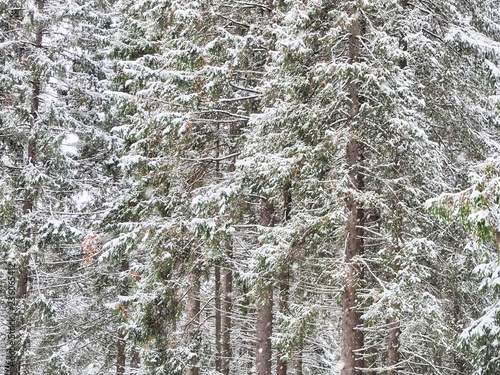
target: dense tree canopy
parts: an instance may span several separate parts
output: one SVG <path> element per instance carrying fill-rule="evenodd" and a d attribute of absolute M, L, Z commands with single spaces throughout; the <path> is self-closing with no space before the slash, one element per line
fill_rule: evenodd
<path fill-rule="evenodd" d="M 500 370 L 500 275 L 499 260 L 500 222 L 500 95 L 500 1 L 400 0 L 333 1 L 313 0 L 211 0 L 204 2 L 181 0 L 0 0 L 0 322 L 0 361 L 6 375 L 39 374 L 271 375 L 448 374 L 496 375 Z"/>

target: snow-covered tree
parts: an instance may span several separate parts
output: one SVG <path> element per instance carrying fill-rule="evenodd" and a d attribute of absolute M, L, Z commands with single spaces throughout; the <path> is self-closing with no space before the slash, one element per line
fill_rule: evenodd
<path fill-rule="evenodd" d="M 99 325 L 94 295 L 85 270 L 84 254 L 80 245 L 91 220 L 96 216 L 91 212 L 80 215 L 84 206 L 93 211 L 111 190 L 114 140 L 107 135 L 110 117 L 105 114 L 108 102 L 104 95 L 105 65 L 99 61 L 98 53 L 111 20 L 103 15 L 106 10 L 104 3 L 97 2 L 37 1 L 2 2 L 0 7 L 2 23 L 1 39 L 2 65 L 0 73 L 2 104 L 0 110 L 1 138 L 2 188 L 2 250 L 12 276 L 8 280 L 8 287 L 15 290 L 15 306 L 7 301 L 7 339 L 3 358 L 7 374 L 32 373 L 98 373 L 95 354 L 96 346 L 88 346 L 97 336 L 109 334 Z M 104 365 L 103 355 L 97 361 Z"/>
<path fill-rule="evenodd" d="M 461 342 L 465 350 L 471 354 L 474 367 L 474 374 L 494 374 L 499 365 L 500 308 L 499 303 L 500 270 L 498 256 L 498 248 L 500 239 L 499 228 L 499 203 L 500 191 L 499 166 L 498 159 L 489 159 L 475 167 L 470 177 L 471 181 L 471 186 L 465 190 L 455 193 L 446 193 L 435 199 L 429 201 L 430 208 L 433 212 L 446 221 L 457 220 L 472 234 L 474 241 L 469 245 L 476 254 L 477 263 L 472 270 L 480 281 L 479 291 L 485 296 L 479 304 L 484 308 L 477 317 L 473 315 L 468 317 L 471 321 L 467 322 L 461 335 Z"/>
<path fill-rule="evenodd" d="M 455 323 L 471 311 L 458 311 L 452 307 L 454 299 L 463 300 L 473 294 L 456 287 L 464 278 L 452 278 L 452 269 L 461 259 L 450 256 L 452 249 L 463 246 L 465 239 L 459 228 L 442 228 L 422 204 L 429 198 L 462 183 L 461 173 L 488 147 L 483 130 L 496 121 L 487 99 L 489 66 L 483 51 L 466 44 L 481 37 L 469 17 L 480 10 L 443 2 L 430 9 L 424 4 L 418 6 L 402 1 L 375 1 L 359 3 L 286 2 L 275 26 L 276 50 L 263 87 L 267 100 L 263 113 L 252 117 L 244 163 L 248 164 L 249 179 L 279 202 L 291 182 L 291 217 L 287 233 L 310 233 L 303 228 L 321 228 L 320 243 L 332 246 L 335 258 L 346 242 L 345 259 L 334 274 L 338 288 L 344 288 L 343 307 L 336 312 L 343 315 L 342 363 L 336 362 L 345 374 L 367 371 L 395 373 L 400 370 L 417 373 L 431 367 L 437 372 L 444 371 L 450 361 L 459 371 L 466 371 L 467 365 L 461 363 L 457 339 L 459 328 Z M 292 247 L 294 237 L 279 236 L 281 242 L 273 237 L 273 244 L 279 248 Z M 271 261 L 273 253 L 267 253 L 263 259 Z M 450 106 L 450 98 L 457 102 Z"/>
<path fill-rule="evenodd" d="M 498 271 L 495 248 L 498 241 L 498 115 L 493 106 L 498 83 L 499 23 L 498 2 L 375 0 L 356 1 L 292 0 L 275 1 L 95 0 L 0 0 L 0 243 L 3 256 L 1 317 L 7 323 L 0 331 L 7 342 L 1 354 L 9 367 L 6 373 L 167 374 L 305 374 L 494 373 L 498 363 Z M 466 174 L 476 171 L 471 183 Z"/>

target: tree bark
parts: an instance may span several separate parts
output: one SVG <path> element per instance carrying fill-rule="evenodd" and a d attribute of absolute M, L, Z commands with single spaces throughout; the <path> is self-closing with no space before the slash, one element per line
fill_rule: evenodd
<path fill-rule="evenodd" d="M 220 265 L 216 263 L 214 272 L 215 282 L 215 332 L 216 350 L 215 367 L 217 372 L 221 372 L 221 353 L 222 355 L 221 340 L 222 325 L 221 314 L 221 280 Z"/>
<path fill-rule="evenodd" d="M 279 309 L 282 314 L 288 314 L 288 303 L 290 284 L 290 265 L 288 259 L 283 266 L 283 270 L 281 275 L 280 286 Z M 290 214 L 292 206 L 291 185 L 291 179 L 288 179 L 285 183 L 283 189 L 283 198 L 284 214 L 283 221 L 285 225 L 291 218 Z M 276 375 L 287 375 L 287 362 L 282 359 L 286 354 L 282 349 L 278 349 Z"/>
<path fill-rule="evenodd" d="M 215 262 L 214 276 L 215 280 L 215 346 L 216 350 L 215 361 L 215 368 L 217 372 L 222 372 L 222 318 L 221 313 L 222 309 L 221 296 L 221 272 L 220 259 L 217 258 Z M 220 155 L 220 139 L 218 138 L 216 140 L 215 156 L 216 158 L 215 167 L 216 177 L 220 179 L 220 163 L 219 159 Z M 217 135 L 220 136 L 220 124 L 217 124 L 216 128 L 217 130 Z"/>
<path fill-rule="evenodd" d="M 192 350 L 198 351 L 198 346 L 197 342 L 198 338 L 198 332 L 200 320 L 200 285 L 198 272 L 192 271 L 189 275 L 189 282 L 190 288 L 188 297 L 187 316 L 187 323 L 186 330 L 188 334 L 188 339 L 191 345 Z M 195 355 L 191 360 L 189 365 L 186 370 L 186 375 L 198 375 L 199 372 L 198 356 L 196 352 Z"/>
<path fill-rule="evenodd" d="M 17 346 L 16 335 L 17 331 L 16 316 L 16 295 L 18 291 L 16 283 L 16 272 L 15 265 L 10 262 L 8 264 L 8 278 L 7 280 L 8 284 L 7 309 L 8 313 L 7 324 L 8 330 L 6 344 L 6 357 L 4 370 L 5 375 L 16 375 L 20 373 L 19 363 L 16 359 L 16 350 Z"/>
<path fill-rule="evenodd" d="M 247 331 L 250 331 L 249 325 L 249 321 L 248 317 L 251 310 L 250 306 L 249 289 L 248 285 L 245 281 L 242 286 L 242 291 L 243 299 L 241 305 L 241 312 L 244 318 L 245 323 L 244 324 L 244 328 L 248 328 Z M 253 370 L 254 366 L 254 358 L 255 360 L 254 350 L 255 348 L 250 344 L 250 340 L 245 339 L 242 344 L 245 349 L 246 353 L 246 375 L 255 375 Z"/>
<path fill-rule="evenodd" d="M 228 243 L 226 247 L 226 253 L 227 259 L 223 283 L 222 324 L 222 340 L 221 344 L 222 364 L 221 372 L 225 375 L 229 375 L 230 371 L 231 348 L 230 345 L 231 318 L 232 300 L 232 293 L 233 275 L 231 267 L 230 260 L 232 257 L 232 244 Z"/>
<path fill-rule="evenodd" d="M 288 311 L 288 301 L 290 278 L 290 268 L 288 263 L 284 265 L 283 270 L 281 277 L 280 287 L 279 306 L 280 312 L 285 315 Z M 284 213 L 283 222 L 285 223 L 290 220 L 290 215 L 292 203 L 291 188 L 291 180 L 289 179 L 285 184 L 283 188 L 283 199 Z M 280 349 L 277 356 L 277 369 L 276 371 L 277 375 L 287 375 L 287 362 L 282 360 L 282 359 L 286 353 L 285 353 Z"/>
<path fill-rule="evenodd" d="M 222 362 L 221 371 L 223 375 L 230 375 L 230 366 L 232 354 L 230 345 L 231 335 L 232 294 L 233 288 L 233 276 L 232 265 L 233 249 L 232 238 L 228 238 L 225 242 L 225 267 L 222 294 L 223 292 L 222 311 L 222 337 L 221 348 Z M 227 170 L 232 173 L 235 169 L 236 155 L 230 161 Z M 230 136 L 234 136 L 236 133 L 236 129 L 234 125 L 231 125 L 229 130 Z M 219 143 L 217 143 L 217 148 L 219 148 Z M 229 153 L 233 153 L 232 148 Z M 217 165 L 217 169 L 219 169 L 219 165 Z"/>
<path fill-rule="evenodd" d="M 398 373 L 397 366 L 399 362 L 399 336 L 401 332 L 401 328 L 399 323 L 396 318 L 392 318 L 388 326 L 389 330 L 388 335 L 388 349 L 387 365 L 391 368 L 387 371 L 387 375 L 397 375 Z M 408 46 L 406 41 L 404 39 L 401 35 L 399 42 L 399 46 L 403 51 L 407 51 Z M 407 59 L 402 57 L 399 63 L 399 67 L 402 69 L 406 68 L 407 64 Z M 408 7 L 408 0 L 400 0 L 399 2 L 401 7 L 404 9 Z M 392 267 L 395 272 L 399 271 L 398 270 L 397 266 L 393 265 Z M 397 175 L 396 167 L 394 171 Z M 402 222 L 400 219 L 400 224 Z"/>
<path fill-rule="evenodd" d="M 397 320 L 393 318 L 389 325 L 388 344 L 388 360 L 387 364 L 391 369 L 387 371 L 387 375 L 397 375 L 398 373 L 397 366 L 399 362 L 399 336 L 401 332 L 399 321 L 395 321 Z"/>
<path fill-rule="evenodd" d="M 399 46 L 403 51 L 407 51 L 408 46 L 406 41 L 405 41 L 403 36 L 402 35 L 399 39 Z M 407 66 L 407 60 L 406 58 L 402 58 L 399 62 L 399 66 L 402 70 L 403 69 Z M 408 0 L 400 0 L 400 5 L 403 9 L 407 8 L 408 4 Z"/>
<path fill-rule="evenodd" d="M 257 321 L 256 359 L 256 375 L 271 375 L 271 365 L 272 349 L 271 345 L 272 325 L 272 319 L 273 289 L 271 284 L 261 280 L 260 291 L 258 300 Z M 262 197 L 261 202 L 261 206 L 260 225 L 270 227 L 274 226 L 274 208 L 272 202 Z"/>
<path fill-rule="evenodd" d="M 18 314 L 18 310 L 16 300 L 21 301 L 26 299 L 28 292 L 28 287 L 29 273 L 28 262 L 25 256 L 21 256 L 19 264 L 19 274 L 15 291 L 15 299 L 10 301 L 9 310 L 12 310 L 12 314 L 9 318 L 8 323 L 8 350 L 6 351 L 5 366 L 5 375 L 20 375 L 23 349 L 18 339 L 17 334 L 20 327 L 25 324 L 22 313 Z M 39 98 L 41 91 L 41 86 L 40 77 L 35 73 L 33 77 L 32 87 L 32 91 L 30 99 L 30 113 L 33 124 L 38 117 L 39 107 Z M 27 149 L 27 165 L 35 165 L 37 156 L 37 149 L 36 136 L 29 135 Z M 35 198 L 32 193 L 25 192 L 22 210 L 24 215 L 30 214 L 34 209 Z M 41 26 L 35 26 L 35 39 L 34 44 L 35 48 L 42 48 L 43 30 Z M 26 237 L 33 244 L 36 235 L 32 229 L 27 229 Z M 44 0 L 35 0 L 35 4 L 37 8 L 38 12 L 42 12 L 44 7 Z M 15 283 L 13 274 L 12 281 Z"/>
<path fill-rule="evenodd" d="M 125 334 L 122 328 L 120 328 L 118 332 L 117 354 L 116 371 L 116 375 L 121 375 L 125 374 L 126 359 L 125 350 Z"/>
<path fill-rule="evenodd" d="M 271 375 L 271 360 L 272 350 L 271 345 L 272 323 L 272 297 L 273 291 L 271 286 L 267 286 L 261 291 L 258 303 L 257 320 L 257 334 L 256 357 L 256 375 Z"/>
<path fill-rule="evenodd" d="M 125 333 L 124 329 L 120 327 L 118 330 L 117 341 L 117 350 L 116 373 L 117 375 L 121 375 L 125 374 L 126 362 L 126 348 Z M 120 287 L 119 292 L 121 296 L 127 296 L 129 293 L 129 289 L 128 285 L 127 280 L 122 280 Z M 129 261 L 125 259 L 121 261 L 120 271 L 122 275 L 129 270 Z M 121 317 L 122 321 L 126 320 L 125 306 L 121 305 L 122 313 Z"/>
<path fill-rule="evenodd" d="M 388 323 L 387 360 L 387 364 L 389 368 L 386 375 L 398 375 L 400 368 L 398 368 L 399 362 L 399 337 L 401 333 L 400 321 L 397 318 L 396 314 L 391 317 Z M 397 273 L 399 270 L 395 260 L 393 260 L 392 269 L 393 273 Z M 392 307 L 395 310 L 399 312 L 400 308 L 398 304 L 393 304 Z M 399 231 L 397 232 L 401 233 L 402 229 L 399 225 L 403 222 L 400 218 L 398 227 Z M 392 251 L 395 253 L 393 259 L 395 258 L 396 254 L 396 248 Z M 398 242 L 400 241 L 398 235 Z"/>
<path fill-rule="evenodd" d="M 139 353 L 135 347 L 131 349 L 133 350 L 132 351 L 130 365 L 130 374 L 137 374 L 138 372 L 139 365 L 140 361 Z"/>
<path fill-rule="evenodd" d="M 357 290 L 363 275 L 362 265 L 359 259 L 364 251 L 363 238 L 364 210 L 356 199 L 351 195 L 347 201 L 347 238 L 345 251 L 346 283 L 342 296 L 342 346 L 341 357 L 343 364 L 341 375 L 361 375 L 364 362 L 361 352 L 363 348 L 364 336 L 360 329 L 362 324 L 361 313 L 358 309 Z M 363 177 L 359 170 L 359 164 L 362 159 L 360 145 L 354 136 L 347 144 L 346 153 L 346 160 L 349 167 L 349 181 L 351 189 L 358 192 L 363 190 Z M 360 45 L 359 38 L 361 34 L 361 14 L 358 10 L 353 16 L 349 39 L 349 60 L 351 65 L 359 61 L 360 51 Z M 358 95 L 356 84 L 351 79 L 349 83 L 349 95 L 352 103 L 349 113 L 351 124 L 359 112 L 360 99 Z"/>
<path fill-rule="evenodd" d="M 342 371 L 342 375 L 362 374 L 360 370 L 363 367 L 364 363 L 361 353 L 364 339 L 363 334 L 359 329 L 362 324 L 361 313 L 358 309 L 357 296 L 357 290 L 362 277 L 362 266 L 358 258 L 363 254 L 362 228 L 363 222 L 363 210 L 359 205 L 354 198 L 348 198 L 348 212 L 347 230 L 348 236 L 345 253 L 346 271 L 346 285 L 342 295 L 342 360 L 344 367 Z M 348 159 L 356 159 L 359 157 L 359 144 L 354 140 L 350 140 L 348 147 Z M 350 177 L 356 177 L 358 188 L 361 180 L 359 175 Z"/>
<path fill-rule="evenodd" d="M 296 375 L 303 375 L 303 341 L 301 337 L 297 350 L 295 365 L 296 371 Z"/>
<path fill-rule="evenodd" d="M 284 221 L 285 223 L 290 220 L 291 217 L 290 214 L 292 206 L 292 202 L 291 187 L 291 181 L 289 180 L 285 183 L 283 191 L 283 203 L 285 211 L 284 214 Z"/>
<path fill-rule="evenodd" d="M 282 314 L 286 314 L 288 310 L 288 304 L 289 282 L 290 282 L 289 277 L 290 275 L 288 265 L 282 275 L 282 279 L 280 285 L 279 309 Z M 278 349 L 276 375 L 287 375 L 287 362 L 282 360 L 283 357 L 286 353 L 280 349 L 279 351 Z"/>

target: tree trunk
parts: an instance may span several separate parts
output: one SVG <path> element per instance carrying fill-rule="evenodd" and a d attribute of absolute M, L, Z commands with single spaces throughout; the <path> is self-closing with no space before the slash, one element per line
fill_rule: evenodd
<path fill-rule="evenodd" d="M 241 312 L 244 318 L 244 327 L 246 331 L 250 331 L 249 322 L 248 316 L 251 310 L 250 307 L 249 288 L 247 282 L 244 282 L 242 286 L 242 291 L 243 299 L 241 303 Z M 254 354 L 254 347 L 250 344 L 251 340 L 244 339 L 242 344 L 246 353 L 246 375 L 254 375 L 254 370 L 253 372 L 255 355 Z"/>
<path fill-rule="evenodd" d="M 271 375 L 271 365 L 272 349 L 271 345 L 272 321 L 273 288 L 265 280 L 261 281 L 258 303 L 257 318 L 256 362 L 256 375 Z M 261 203 L 261 210 L 260 225 L 270 227 L 274 226 L 274 208 L 272 202 L 266 199 L 262 198 Z"/>
<path fill-rule="evenodd" d="M 230 371 L 230 365 L 231 353 L 230 342 L 231 320 L 232 296 L 232 290 L 233 276 L 230 261 L 232 257 L 232 244 L 228 243 L 226 249 L 227 259 L 223 285 L 222 322 L 222 340 L 221 344 L 222 364 L 222 373 L 225 375 L 229 375 Z"/>
<path fill-rule="evenodd" d="M 357 375 L 362 373 L 361 369 L 365 366 L 361 352 L 363 347 L 364 338 L 360 328 L 362 324 L 361 313 L 358 309 L 357 292 L 362 276 L 362 265 L 359 259 L 364 251 L 362 236 L 363 236 L 364 212 L 360 204 L 351 194 L 347 202 L 347 237 L 345 252 L 346 274 L 346 285 L 342 295 L 342 346 L 341 357 L 343 364 L 341 375 Z M 362 159 L 360 145 L 354 136 L 347 144 L 346 155 L 346 160 L 350 169 L 349 174 L 350 188 L 355 191 L 363 191 L 363 177 L 359 170 L 359 163 Z M 353 15 L 349 40 L 349 52 L 350 64 L 358 63 L 360 50 L 359 38 L 361 34 L 360 13 L 359 11 Z M 352 103 L 349 113 L 351 124 L 359 112 L 360 99 L 357 92 L 356 84 L 352 80 L 349 84 L 349 95 Z"/>
<path fill-rule="evenodd" d="M 271 345 L 272 323 L 272 297 L 273 291 L 271 286 L 268 286 L 261 291 L 258 303 L 257 322 L 257 334 L 256 357 L 256 375 L 271 375 L 271 360 L 272 350 Z"/>
<path fill-rule="evenodd" d="M 282 314 L 286 314 L 288 310 L 288 299 L 290 278 L 290 274 L 288 264 L 283 272 L 282 279 L 280 285 L 279 309 Z M 277 360 L 277 364 L 276 375 L 287 375 L 287 361 L 282 360 L 286 353 L 281 350 L 278 350 Z"/>
<path fill-rule="evenodd" d="M 189 275 L 189 283 L 190 287 L 188 299 L 187 314 L 187 324 L 186 329 L 191 349 L 195 351 L 195 355 L 191 360 L 189 365 L 186 370 L 186 375 L 198 375 L 199 371 L 198 356 L 197 352 L 198 348 L 198 332 L 200 320 L 200 285 L 198 272 L 192 271 Z"/>
<path fill-rule="evenodd" d="M 137 374 L 138 372 L 139 365 L 140 361 L 139 353 L 135 347 L 133 348 L 132 349 L 130 367 L 130 374 Z"/>
<path fill-rule="evenodd" d="M 10 375 L 20 375 L 23 350 L 17 334 L 18 330 L 25 324 L 21 310 L 25 308 L 23 305 L 16 309 L 16 299 L 21 302 L 27 298 L 29 274 L 28 263 L 26 256 L 21 256 L 19 263 L 19 275 L 17 281 L 17 287 L 14 288 L 15 280 L 14 272 L 10 275 L 9 296 L 9 308 L 8 331 L 7 346 L 5 364 L 5 374 Z M 33 124 L 38 117 L 39 107 L 39 98 L 41 91 L 41 83 L 37 72 L 33 74 L 32 91 L 30 99 L 30 113 Z M 27 152 L 27 165 L 33 165 L 36 163 L 37 153 L 37 147 L 36 136 L 30 134 L 28 139 Z M 30 214 L 34 209 L 35 198 L 32 193 L 25 192 L 22 210 L 24 215 Z M 43 31 L 42 26 L 35 26 L 35 38 L 34 45 L 37 49 L 42 47 Z M 33 244 L 35 240 L 35 231 L 31 228 L 26 231 L 26 238 Z M 43 12 L 44 4 L 44 0 L 35 0 L 35 4 L 39 12 Z M 11 299 L 11 294 L 15 294 L 15 298 Z M 27 253 L 29 249 L 25 249 Z"/>
<path fill-rule="evenodd" d="M 389 330 L 388 335 L 388 356 L 387 365 L 391 368 L 387 371 L 387 375 L 397 375 L 398 373 L 397 366 L 399 362 L 399 336 L 401 332 L 400 325 L 396 318 L 392 318 L 388 326 Z M 403 37 L 400 37 L 399 42 L 399 46 L 403 51 L 407 51 L 408 46 L 406 42 Z M 406 58 L 402 58 L 399 62 L 399 67 L 402 69 L 406 68 L 407 64 Z M 400 0 L 399 2 L 402 9 L 407 8 L 408 4 L 408 0 Z M 395 272 L 399 271 L 398 270 L 397 266 L 393 265 L 392 267 Z M 395 178 L 397 178 L 398 173 L 396 167 L 393 172 L 396 174 Z M 401 225 L 402 220 L 398 221 Z M 399 229 L 398 232 L 402 232 Z"/>
<path fill-rule="evenodd" d="M 215 270 L 214 268 L 215 288 L 215 347 L 216 351 L 215 360 L 215 368 L 217 372 L 222 372 L 222 321 L 221 312 L 222 308 L 221 299 L 221 274 L 220 259 L 216 259 Z M 220 178 L 220 163 L 219 159 L 220 155 L 220 141 L 217 137 L 216 144 L 216 155 L 215 169 L 217 178 Z M 220 135 L 220 124 L 217 124 L 217 134 Z"/>
<path fill-rule="evenodd" d="M 125 374 L 126 362 L 126 348 L 125 333 L 124 329 L 120 327 L 118 330 L 117 341 L 117 350 L 116 373 L 117 375 L 121 375 Z M 129 293 L 129 289 L 128 285 L 127 280 L 122 280 L 120 286 L 119 292 L 121 296 L 127 296 Z M 129 263 L 127 259 L 123 259 L 120 268 L 120 272 L 123 274 L 129 270 Z M 124 321 L 126 320 L 126 313 L 125 306 L 121 305 L 121 320 Z"/>
<path fill-rule="evenodd" d="M 399 42 L 399 46 L 403 51 L 407 51 L 408 46 L 406 41 L 405 41 L 403 37 L 400 37 Z M 406 58 L 402 58 L 399 62 L 399 66 L 402 70 L 403 69 L 407 66 L 407 62 Z M 400 5 L 403 9 L 408 7 L 408 0 L 400 0 Z"/>
<path fill-rule="evenodd" d="M 10 262 L 8 263 L 7 296 L 7 309 L 8 313 L 7 324 L 6 356 L 4 371 L 5 375 L 15 375 L 19 374 L 20 370 L 18 366 L 19 365 L 16 359 L 16 294 L 17 290 L 16 285 L 16 272 L 15 265 Z"/>
<path fill-rule="evenodd" d="M 401 332 L 399 322 L 394 319 L 393 318 L 389 325 L 388 344 L 388 361 L 387 365 L 391 368 L 387 373 L 387 375 L 397 375 L 398 373 L 396 366 L 398 365 L 399 361 L 399 336 Z"/>
<path fill-rule="evenodd" d="M 121 375 L 125 374 L 126 359 L 125 350 L 126 345 L 125 344 L 125 335 L 124 330 L 120 328 L 118 332 L 117 354 L 116 371 L 116 375 Z"/>
<path fill-rule="evenodd" d="M 284 214 L 284 221 L 285 223 L 290 220 L 291 217 L 290 214 L 292 206 L 292 197 L 290 189 L 291 189 L 291 181 L 289 180 L 285 183 L 283 191 L 283 203 L 285 211 Z"/>
<path fill-rule="evenodd" d="M 296 359 L 295 363 L 296 375 L 303 375 L 303 341 L 302 338 L 299 342 L 299 344 L 297 350 Z"/>
<path fill-rule="evenodd" d="M 222 351 L 221 344 L 221 298 L 221 280 L 220 265 L 216 263 L 214 272 L 215 280 L 215 334 L 216 348 L 215 367 L 217 372 L 221 372 L 221 355 Z"/>
<path fill-rule="evenodd" d="M 401 370 L 398 366 L 399 364 L 399 338 L 401 331 L 400 323 L 397 319 L 397 314 L 391 317 L 388 323 L 388 331 L 387 364 L 389 368 L 386 375 L 398 375 L 398 371 Z M 393 263 L 391 267 L 394 273 L 398 273 L 399 269 L 396 263 L 396 260 L 393 260 Z M 397 311 L 401 310 L 398 304 L 395 304 L 391 306 L 393 310 Z M 402 232 L 402 228 L 398 225 L 400 234 Z M 396 250 L 392 250 L 395 252 L 393 259 L 395 258 L 396 254 Z M 399 219 L 399 224 L 401 224 L 403 220 Z M 398 242 L 400 241 L 398 236 Z"/>
<path fill-rule="evenodd" d="M 342 295 L 342 360 L 344 367 L 342 371 L 342 375 L 362 374 L 359 369 L 363 368 L 363 359 L 361 353 L 364 339 L 363 334 L 359 329 L 362 324 L 360 311 L 358 311 L 357 294 L 358 285 L 362 277 L 362 266 L 358 258 L 363 255 L 362 227 L 363 223 L 363 210 L 353 198 L 349 198 L 348 203 L 348 215 L 347 228 L 348 236 L 345 253 L 347 283 Z M 358 158 L 359 152 L 358 145 L 355 140 L 350 140 L 348 147 L 348 157 Z"/>

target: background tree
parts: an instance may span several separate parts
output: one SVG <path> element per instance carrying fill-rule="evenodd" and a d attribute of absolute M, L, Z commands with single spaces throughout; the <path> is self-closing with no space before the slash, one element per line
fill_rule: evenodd
<path fill-rule="evenodd" d="M 79 6 L 55 1 L 23 1 L 2 4 L 2 97 L 1 117 L 2 183 L 2 248 L 10 267 L 16 268 L 17 290 L 15 320 L 9 319 L 8 331 L 14 333 L 9 337 L 4 358 L 6 373 L 15 374 L 22 372 L 56 373 L 93 372 L 88 367 L 91 362 L 95 372 L 100 371 L 89 355 L 82 356 L 84 351 L 94 352 L 99 344 L 82 350 L 82 345 L 91 337 L 106 335 L 106 331 L 95 333 L 104 327 L 94 320 L 100 305 L 94 310 L 96 298 L 86 284 L 83 255 L 80 245 L 89 222 L 95 215 L 88 211 L 81 215 L 84 201 L 88 207 L 97 208 L 112 189 L 102 189 L 112 174 L 114 139 L 107 134 L 110 116 L 105 115 L 108 103 L 103 94 L 104 65 L 97 54 L 110 23 L 108 18 L 102 16 L 102 4 L 94 3 Z M 104 145 L 107 151 L 93 154 Z M 95 361 L 104 364 L 104 356 Z M 89 159 L 85 152 L 95 155 Z"/>
<path fill-rule="evenodd" d="M 1 316 L 16 316 L 1 330 L 8 342 L 2 356 L 13 365 L 6 373 L 40 373 L 261 374 L 452 373 L 494 373 L 496 325 L 496 278 L 494 261 L 498 117 L 489 98 L 496 93 L 498 41 L 498 0 L 483 2 L 379 0 L 373 1 L 212 1 L 206 2 L 127 0 L 118 2 L 41 0 L 0 2 L 0 167 L 1 243 L 6 262 L 1 268 L 5 296 Z M 432 213 L 424 203 L 438 195 Z M 14 289 L 20 306 L 9 303 Z M 437 212 L 449 220 L 444 224 L 433 214 Z M 470 188 L 469 170 L 477 171 Z M 476 234 L 476 243 L 463 227 Z"/>

